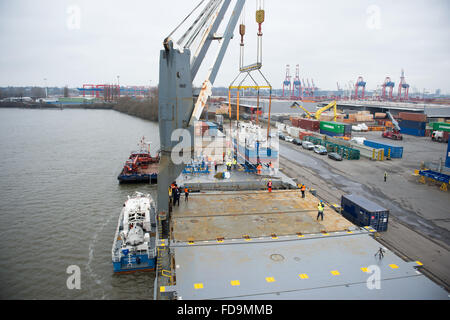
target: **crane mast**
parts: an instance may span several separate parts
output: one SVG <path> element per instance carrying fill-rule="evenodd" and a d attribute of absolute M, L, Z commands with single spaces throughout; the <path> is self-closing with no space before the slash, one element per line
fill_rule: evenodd
<path fill-rule="evenodd" d="M 245 3 L 245 0 L 236 0 L 223 35 L 219 36 L 216 33 L 230 7 L 231 0 L 209 0 L 194 22 L 187 30 L 178 41 L 174 42 L 171 36 L 207 1 L 203 0 L 199 4 L 177 28 L 164 40 L 163 48 L 160 53 L 159 84 L 159 126 L 161 151 L 160 152 L 160 169 L 158 177 L 158 215 L 163 222 L 166 218 L 169 210 L 168 187 L 179 175 L 190 160 L 193 147 L 193 124 L 200 116 L 211 93 L 212 86 L 214 82 Z M 212 42 L 220 40 L 219 49 L 207 74 L 198 97 L 194 97 L 193 88 L 193 82 Z"/>

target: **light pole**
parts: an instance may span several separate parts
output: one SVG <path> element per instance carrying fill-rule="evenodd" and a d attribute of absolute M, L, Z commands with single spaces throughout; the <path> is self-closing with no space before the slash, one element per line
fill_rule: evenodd
<path fill-rule="evenodd" d="M 120 98 L 120 80 L 119 82 L 120 78 L 120 75 L 117 75 L 118 85 L 118 98 Z"/>
<path fill-rule="evenodd" d="M 48 91 L 47 84 L 47 80 L 48 79 L 44 78 L 45 90 L 45 97 L 48 98 Z"/>

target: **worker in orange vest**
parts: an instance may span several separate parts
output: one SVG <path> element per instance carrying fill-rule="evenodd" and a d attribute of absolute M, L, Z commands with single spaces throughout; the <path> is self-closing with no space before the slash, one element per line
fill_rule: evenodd
<path fill-rule="evenodd" d="M 302 194 L 302 198 L 306 198 L 305 197 L 306 186 L 302 184 L 301 189 Z"/>
<path fill-rule="evenodd" d="M 271 194 L 272 191 L 272 182 L 270 179 L 267 185 L 268 189 L 268 190 Z"/>
<path fill-rule="evenodd" d="M 262 175 L 261 174 L 262 167 L 260 163 L 259 163 L 257 167 L 257 171 L 258 175 Z"/>

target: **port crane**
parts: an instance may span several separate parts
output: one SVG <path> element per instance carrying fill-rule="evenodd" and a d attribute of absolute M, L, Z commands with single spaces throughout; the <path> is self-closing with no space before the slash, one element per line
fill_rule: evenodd
<path fill-rule="evenodd" d="M 394 140 L 403 140 L 403 138 L 400 132 L 402 130 L 401 129 L 398 123 L 389 111 L 386 113 L 393 125 L 393 128 L 390 128 L 386 131 L 382 133 L 382 137 Z"/>
<path fill-rule="evenodd" d="M 322 108 L 321 108 L 314 113 L 309 112 L 308 110 L 301 105 L 296 102 L 294 102 L 291 106 L 291 108 L 298 108 L 304 111 L 306 115 L 307 118 L 319 120 L 322 113 L 332 108 L 333 108 L 334 112 L 334 120 L 332 121 L 336 121 L 337 117 L 337 102 L 333 101 L 326 106 Z"/>
<path fill-rule="evenodd" d="M 286 68 L 286 74 L 285 79 L 283 82 L 283 96 L 284 98 L 286 93 L 286 96 L 288 92 L 291 93 L 292 89 L 292 84 L 290 72 L 290 65 L 287 65 Z"/>
<path fill-rule="evenodd" d="M 408 100 L 409 98 L 409 91 L 410 85 L 406 83 L 404 70 L 402 68 L 401 75 L 401 79 L 398 88 L 398 97 L 397 95 L 398 100 Z M 404 90 L 404 94 L 402 97 L 402 93 Z"/>
<path fill-rule="evenodd" d="M 301 99 L 303 98 L 303 90 L 301 82 L 299 77 L 300 73 L 300 67 L 298 63 L 296 66 L 296 70 L 295 77 L 293 81 L 292 97 L 294 98 Z"/>
<path fill-rule="evenodd" d="M 245 0 L 236 0 L 230 11 L 231 0 L 202 0 L 189 14 L 163 41 L 163 48 L 160 52 L 159 81 L 159 122 L 160 144 L 160 170 L 158 176 L 158 217 L 166 228 L 169 210 L 168 187 L 183 171 L 187 163 L 191 161 L 193 148 L 194 126 L 195 121 L 199 119 L 208 99 L 212 93 L 212 88 L 236 26 L 245 4 Z M 195 96 L 193 82 L 213 42 L 219 42 L 218 50 L 212 61 L 212 65 L 208 70 L 199 94 Z M 198 16 L 177 41 L 173 38 L 175 34 L 196 11 Z M 223 35 L 216 34 L 228 11 L 228 21 Z"/>

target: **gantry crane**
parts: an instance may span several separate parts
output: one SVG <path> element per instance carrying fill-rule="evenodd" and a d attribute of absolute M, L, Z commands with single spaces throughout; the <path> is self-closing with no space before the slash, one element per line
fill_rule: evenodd
<path fill-rule="evenodd" d="M 158 176 L 158 217 L 165 222 L 169 211 L 168 187 L 181 173 L 191 158 L 194 132 L 193 128 L 194 122 L 198 120 L 210 95 L 213 85 L 244 6 L 246 0 L 236 0 L 234 7 L 231 11 L 226 28 L 223 34 L 218 36 L 217 32 L 231 4 L 231 0 L 203 0 L 188 16 L 163 42 L 163 49 L 160 53 L 159 86 L 159 112 L 160 152 L 160 168 Z M 208 72 L 198 97 L 194 97 L 193 82 L 213 41 L 219 41 L 219 49 Z M 206 4 L 192 24 L 177 42 L 171 38 L 175 33 L 206 1 Z"/>

